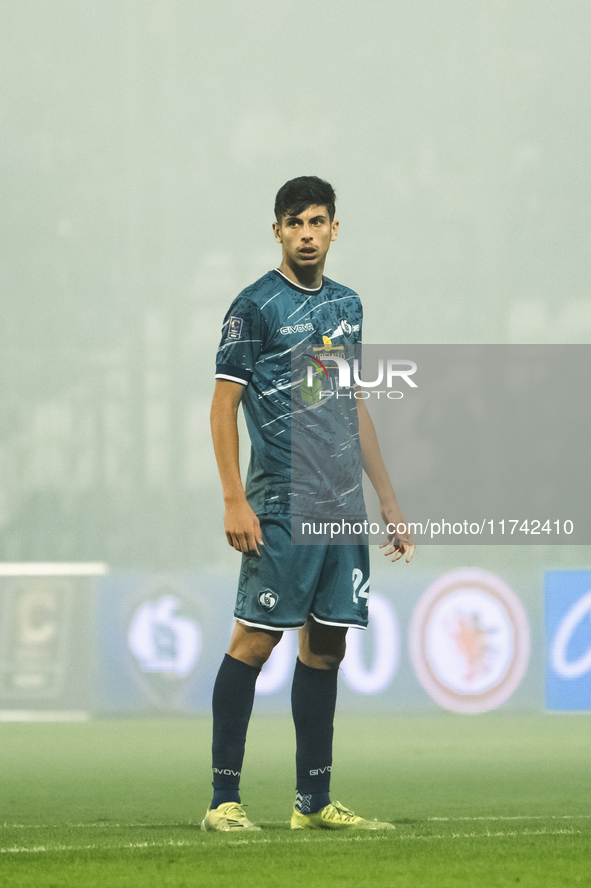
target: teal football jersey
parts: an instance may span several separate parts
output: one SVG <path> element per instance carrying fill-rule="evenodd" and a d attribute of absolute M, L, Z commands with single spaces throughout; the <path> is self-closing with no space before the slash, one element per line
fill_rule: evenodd
<path fill-rule="evenodd" d="M 291 486 L 292 445 L 292 355 L 297 351 L 359 345 L 362 331 L 362 304 L 354 291 L 325 277 L 319 289 L 309 290 L 298 286 L 277 270 L 272 270 L 239 294 L 225 316 L 216 361 L 216 378 L 230 380 L 246 386 L 242 401 L 251 442 L 251 455 L 246 484 L 246 495 L 255 512 L 297 501 Z M 358 439 L 356 406 L 353 400 L 347 405 L 340 405 L 339 414 L 347 413 L 347 436 Z M 335 456 L 343 452 L 343 442 L 335 431 Z M 361 463 L 359 454 L 354 470 L 358 477 L 358 492 L 362 497 L 360 479 Z M 323 474 L 322 464 L 311 460 L 312 473 Z M 328 490 L 335 485 L 326 478 L 315 488 Z M 312 439 L 319 422 L 310 422 Z M 309 503 L 300 513 L 310 514 Z M 350 470 L 344 487 L 350 488 Z M 358 515 L 361 507 L 357 504 L 352 510 Z M 323 449 L 321 440 L 316 451 L 320 454 Z M 323 493 L 318 499 L 328 502 Z"/>

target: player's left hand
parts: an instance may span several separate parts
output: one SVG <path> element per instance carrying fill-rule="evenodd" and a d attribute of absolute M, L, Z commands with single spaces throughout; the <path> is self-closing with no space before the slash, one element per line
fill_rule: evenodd
<path fill-rule="evenodd" d="M 387 541 L 380 546 L 381 549 L 388 547 L 384 553 L 385 557 L 394 556 L 390 559 L 394 562 L 405 556 L 407 564 L 412 560 L 416 548 L 412 533 L 396 501 L 381 505 L 381 514 L 386 527 L 390 527 Z"/>

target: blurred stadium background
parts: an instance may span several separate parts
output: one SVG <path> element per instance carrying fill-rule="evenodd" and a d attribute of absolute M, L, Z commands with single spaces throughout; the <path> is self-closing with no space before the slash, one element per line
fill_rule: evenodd
<path fill-rule="evenodd" d="M 307 172 L 322 175 L 338 189 L 341 233 L 327 264 L 328 275 L 356 287 L 365 301 L 365 341 L 420 343 L 588 343 L 591 337 L 589 123 L 589 5 L 571 0 L 401 2 L 323 2 L 305 10 L 266 0 L 211 5 L 180 0 L 52 0 L 51 4 L 26 0 L 0 7 L 3 225 L 0 428 L 0 718 L 86 717 L 90 714 L 205 713 L 216 667 L 227 640 L 238 560 L 223 536 L 221 497 L 207 424 L 221 317 L 235 294 L 278 261 L 270 228 L 275 190 L 287 179 Z M 424 548 L 411 566 L 374 564 L 374 627 L 362 640 L 352 639 L 343 683 L 342 704 L 353 711 L 463 708 L 451 699 L 488 697 L 472 708 L 587 709 L 591 707 L 587 592 L 591 582 L 588 547 Z M 421 663 L 412 631 L 414 609 L 441 576 L 470 567 L 470 583 L 502 581 L 523 605 L 525 617 L 477 598 L 465 605 L 464 648 L 450 629 L 457 665 Z M 272 711 L 286 709 L 293 638 L 285 639 L 262 682 L 258 705 Z M 487 692 L 511 672 L 510 691 L 492 701 Z"/>

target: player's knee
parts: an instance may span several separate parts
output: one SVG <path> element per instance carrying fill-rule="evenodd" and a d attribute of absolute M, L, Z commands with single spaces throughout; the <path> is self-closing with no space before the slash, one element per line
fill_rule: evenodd
<path fill-rule="evenodd" d="M 346 648 L 346 642 L 344 638 L 339 640 L 332 638 L 329 643 L 324 646 L 316 646 L 314 650 L 310 649 L 306 653 L 307 664 L 315 668 L 331 671 L 337 670 L 345 656 Z"/>
<path fill-rule="evenodd" d="M 342 649 L 335 650 L 328 653 L 325 653 L 319 656 L 322 664 L 319 668 L 333 671 L 338 669 L 345 655 L 345 644 L 343 643 Z"/>
<path fill-rule="evenodd" d="M 234 634 L 228 653 L 234 658 L 260 669 L 269 658 L 274 648 L 281 638 L 283 633 L 259 631 L 242 631 Z"/>
<path fill-rule="evenodd" d="M 257 660 L 256 665 L 261 669 L 270 656 L 279 639 L 269 638 L 262 640 L 252 646 L 251 655 Z"/>
<path fill-rule="evenodd" d="M 325 626 L 314 622 L 310 621 L 302 631 L 300 637 L 300 657 L 306 664 L 319 669 L 334 670 L 338 669 L 345 655 L 346 649 L 346 629 Z"/>

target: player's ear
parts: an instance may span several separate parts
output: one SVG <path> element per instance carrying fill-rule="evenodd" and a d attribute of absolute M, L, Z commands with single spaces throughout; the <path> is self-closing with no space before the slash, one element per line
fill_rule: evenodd
<path fill-rule="evenodd" d="M 331 242 L 335 241 L 337 238 L 339 226 L 339 221 L 335 219 L 331 224 Z"/>
<path fill-rule="evenodd" d="M 278 243 L 282 243 L 281 232 L 281 226 L 279 222 L 275 222 L 271 224 L 273 225 L 272 226 L 275 238 Z"/>

